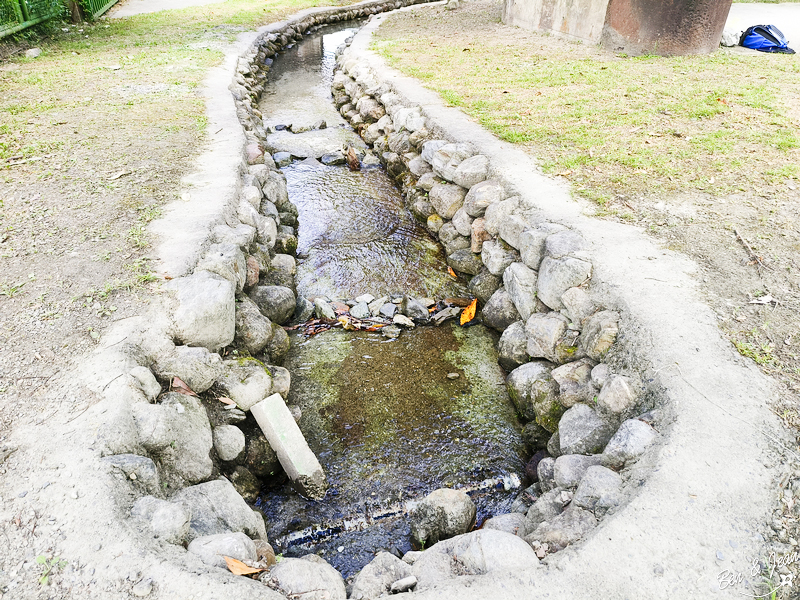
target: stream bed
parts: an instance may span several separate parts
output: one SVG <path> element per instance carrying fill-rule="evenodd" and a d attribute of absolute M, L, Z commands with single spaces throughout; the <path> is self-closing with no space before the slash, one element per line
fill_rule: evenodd
<path fill-rule="evenodd" d="M 504 373 L 497 364 L 497 334 L 482 325 L 463 327 L 452 321 L 438 327 L 420 326 L 389 340 L 377 332 L 330 331 L 308 338 L 294 332 L 291 337 L 291 349 L 284 365 L 292 373 L 292 387 L 286 403 L 301 408 L 300 427 L 324 469 L 330 485 L 327 496 L 319 503 L 302 498 L 287 483 L 266 485 L 258 503 L 266 517 L 270 542 L 287 557 L 317 552 L 348 578 L 384 549 L 400 555 L 410 549 L 409 526 L 403 516 L 413 502 L 442 486 L 466 489 L 478 507 L 478 524 L 491 515 L 507 512 L 521 485 L 526 453 L 516 412 L 506 393 Z M 404 207 L 402 196 L 380 165 L 351 172 L 347 166 L 326 166 L 315 159 L 349 144 L 366 147 L 335 109 L 330 92 L 336 48 L 356 30 L 353 24 L 340 24 L 309 35 L 276 60 L 259 107 L 267 125 L 276 130 L 267 136 L 269 150 L 289 152 L 297 159 L 285 168 L 290 198 L 299 210 L 297 291 L 300 296 L 346 300 L 367 292 L 375 296 L 398 294 L 435 298 L 465 295 L 465 287 L 449 275 L 442 249 Z M 303 129 L 324 119 L 327 128 L 293 133 L 288 129 Z"/>

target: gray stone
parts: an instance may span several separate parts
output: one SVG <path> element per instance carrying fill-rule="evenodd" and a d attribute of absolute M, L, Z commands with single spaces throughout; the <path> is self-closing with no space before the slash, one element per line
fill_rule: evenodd
<path fill-rule="evenodd" d="M 552 371 L 552 376 L 559 386 L 559 401 L 564 407 L 569 408 L 580 402 L 589 402 L 594 398 L 595 390 L 591 378 L 591 373 L 595 363 L 591 359 L 585 358 L 558 367 Z"/>
<path fill-rule="evenodd" d="M 179 346 L 155 357 L 155 361 L 153 367 L 156 373 L 163 379 L 171 379 L 176 376 L 189 386 L 195 393 L 201 393 L 207 390 L 213 385 L 224 370 L 223 362 L 219 354 L 211 352 L 205 348 L 197 348 L 185 346 Z"/>
<path fill-rule="evenodd" d="M 219 457 L 222 461 L 235 461 L 241 456 L 245 449 L 245 437 L 243 432 L 238 427 L 231 425 L 219 425 L 213 429 L 212 435 L 214 447 Z"/>
<path fill-rule="evenodd" d="M 486 304 L 502 283 L 502 278 L 492 274 L 484 267 L 480 261 L 479 257 L 475 256 L 481 268 L 479 272 L 471 279 L 468 286 L 471 293 L 478 299 L 481 304 Z"/>
<path fill-rule="evenodd" d="M 492 275 L 501 276 L 506 268 L 514 262 L 515 258 L 514 254 L 503 247 L 502 243 L 489 240 L 483 243 L 481 255 L 482 261 Z"/>
<path fill-rule="evenodd" d="M 441 148 L 447 144 L 447 142 L 443 140 L 431 140 L 423 143 L 422 147 L 421 156 L 429 164 L 433 162 L 433 158 L 435 153 Z"/>
<path fill-rule="evenodd" d="M 411 566 L 395 556 L 387 552 L 381 552 L 360 571 L 354 579 L 352 589 L 349 597 L 354 600 L 374 600 L 391 592 L 392 586 L 395 582 L 411 576 Z"/>
<path fill-rule="evenodd" d="M 150 453 L 158 458 L 161 465 L 170 475 L 190 484 L 208 479 L 213 474 L 213 465 L 209 453 L 213 445 L 211 427 L 205 409 L 197 397 L 176 393 L 163 394 L 160 404 L 137 404 L 132 407 L 132 412 L 139 434 L 140 443 Z"/>
<path fill-rule="evenodd" d="M 629 378 L 618 375 L 610 375 L 606 381 L 597 397 L 597 404 L 602 410 L 615 415 L 624 415 L 630 412 L 633 408 L 636 402 L 637 398 L 632 382 Z"/>
<path fill-rule="evenodd" d="M 289 371 L 283 367 L 271 365 L 265 366 L 272 376 L 272 393 L 277 393 L 286 398 L 290 390 L 291 384 L 291 375 Z"/>
<path fill-rule="evenodd" d="M 175 292 L 177 305 L 173 313 L 175 327 L 174 336 L 181 343 L 191 346 L 202 346 L 214 351 L 228 345 L 233 341 L 235 333 L 235 285 L 226 279 L 207 271 L 200 271 L 191 275 L 174 279 L 163 285 L 166 290 Z"/>
<path fill-rule="evenodd" d="M 565 227 L 557 224 L 544 222 L 546 223 L 538 223 L 535 227 L 523 230 L 519 237 L 519 248 L 522 260 L 526 265 L 537 271 L 541 262 L 545 255 L 545 240 L 552 234 L 567 230 Z"/>
<path fill-rule="evenodd" d="M 245 250 L 255 239 L 256 231 L 254 227 L 241 223 L 236 228 L 232 228 L 226 225 L 219 225 L 214 228 L 213 233 L 213 238 L 215 242 L 223 244 L 228 243 L 233 243 Z"/>
<path fill-rule="evenodd" d="M 400 336 L 402 330 L 397 326 L 393 325 L 389 325 L 384 327 L 380 330 L 382 336 L 390 339 L 394 339 Z"/>
<path fill-rule="evenodd" d="M 604 448 L 614 433 L 614 427 L 599 417 L 592 408 L 584 404 L 577 404 L 565 412 L 558 425 L 560 447 L 563 454 L 594 454 L 602 452 Z"/>
<path fill-rule="evenodd" d="M 131 510 L 131 516 L 145 522 L 153 537 L 172 544 L 181 545 L 185 542 L 189 532 L 191 514 L 184 505 L 159 499 L 152 496 L 144 496 L 136 501 Z"/>
<path fill-rule="evenodd" d="M 519 208 L 519 197 L 512 197 L 507 199 L 493 202 L 486 207 L 484 215 L 485 219 L 485 228 L 488 233 L 495 236 L 499 234 L 499 226 L 503 219 L 510 215 Z"/>
<path fill-rule="evenodd" d="M 359 113 L 366 122 L 375 122 L 385 115 L 384 109 L 377 100 L 366 96 L 358 101 L 357 106 Z"/>
<path fill-rule="evenodd" d="M 261 487 L 261 483 L 255 475 L 248 469 L 242 466 L 236 466 L 234 470 L 229 474 L 229 479 L 237 492 L 240 494 L 245 501 L 251 504 L 255 504 L 259 496 Z"/>
<path fill-rule="evenodd" d="M 409 208 L 417 220 L 427 224 L 429 218 L 436 216 L 441 222 L 441 218 L 436 215 L 434 207 L 432 206 L 427 197 L 417 197 L 412 202 Z M 439 227 L 439 230 L 443 224 L 443 220 Z M 432 223 L 432 224 L 435 228 L 436 224 Z"/>
<path fill-rule="evenodd" d="M 272 158 L 275 163 L 277 167 L 282 168 L 290 165 L 292 161 L 292 155 L 288 152 L 277 152 L 272 154 Z"/>
<path fill-rule="evenodd" d="M 172 501 L 184 505 L 192 514 L 189 532 L 189 540 L 204 536 L 232 532 L 242 532 L 254 539 L 266 539 L 266 532 L 263 517 L 248 506 L 229 481 L 222 479 L 215 480 L 185 488 L 173 496 Z"/>
<path fill-rule="evenodd" d="M 556 458 L 562 454 L 560 443 L 560 438 L 558 430 L 556 430 L 549 439 L 547 443 L 546 450 L 552 457 Z"/>
<path fill-rule="evenodd" d="M 595 312 L 596 308 L 586 292 L 582 289 L 577 287 L 567 289 L 562 295 L 561 300 L 566 316 L 579 328 L 582 326 L 583 322 Z"/>
<path fill-rule="evenodd" d="M 437 182 L 436 176 L 431 172 L 421 175 L 417 183 L 418 186 L 424 190 L 429 192 L 432 188 Z"/>
<path fill-rule="evenodd" d="M 377 123 L 373 123 L 366 128 L 362 133 L 361 136 L 365 143 L 372 145 L 378 138 L 382 136 L 382 132 L 380 127 Z"/>
<path fill-rule="evenodd" d="M 400 313 L 394 315 L 392 320 L 393 324 L 407 328 L 411 329 L 415 327 L 415 322 L 408 317 Z"/>
<path fill-rule="evenodd" d="M 218 387 L 232 400 L 236 403 L 237 407 L 246 412 L 250 410 L 253 405 L 259 402 L 272 393 L 272 379 L 271 374 L 259 361 L 252 359 L 225 360 L 225 371 L 217 383 Z"/>
<path fill-rule="evenodd" d="M 42 54 L 42 50 L 39 48 L 32 48 L 25 51 L 25 57 L 28 58 L 37 58 Z"/>
<path fill-rule="evenodd" d="M 250 293 L 250 297 L 255 303 L 262 314 L 278 325 L 282 325 L 291 319 L 296 309 L 296 299 L 294 294 L 291 289 L 281 286 L 256 286 Z"/>
<path fill-rule="evenodd" d="M 527 420 L 535 420 L 540 425 L 549 431 L 554 431 L 558 426 L 559 419 L 564 411 L 557 398 L 557 385 L 550 373 L 552 365 L 543 361 L 534 361 L 522 365 L 511 372 L 507 378 L 506 383 L 509 395 L 521 415 Z"/>
<path fill-rule="evenodd" d="M 411 569 L 418 582 L 416 591 L 424 590 L 441 584 L 445 580 L 461 576 L 484 575 L 501 572 L 505 573 L 530 570 L 539 566 L 539 562 L 532 548 L 520 537 L 502 531 L 481 529 L 440 542 L 418 556 Z"/>
<path fill-rule="evenodd" d="M 551 520 L 563 512 L 564 508 L 572 498 L 571 494 L 565 494 L 563 489 L 558 488 L 554 488 L 541 495 L 529 509 L 526 518 L 526 526 L 529 531 L 533 531 L 542 523 Z"/>
<path fill-rule="evenodd" d="M 481 530 L 497 530 L 523 537 L 527 534 L 526 515 L 517 512 L 500 515 L 491 518 L 485 521 Z"/>
<path fill-rule="evenodd" d="M 548 236 L 545 242 L 545 255 L 553 258 L 576 257 L 584 259 L 588 259 L 588 245 L 582 236 L 578 233 L 572 230 L 564 230 Z"/>
<path fill-rule="evenodd" d="M 383 296 L 376 299 L 369 303 L 368 305 L 372 316 L 378 316 L 383 305 L 389 300 L 388 296 Z"/>
<path fill-rule="evenodd" d="M 474 524 L 476 515 L 476 507 L 464 491 L 445 488 L 440 488 L 423 498 L 409 513 L 412 541 L 416 544 L 422 546 L 429 546 L 447 538 L 464 533 L 470 530 Z"/>
<path fill-rule="evenodd" d="M 510 214 L 501 219 L 498 225 L 498 234 L 506 243 L 514 248 L 519 250 L 521 246 L 521 233 L 529 227 L 529 223 L 524 217 L 514 214 Z"/>
<path fill-rule="evenodd" d="M 471 245 L 470 240 L 462 236 L 460 236 L 445 244 L 445 253 L 448 255 L 453 253 L 459 250 L 470 249 Z"/>
<path fill-rule="evenodd" d="M 465 190 L 457 185 L 441 183 L 434 184 L 429 193 L 429 199 L 438 214 L 445 219 L 451 219 L 459 208 L 463 205 L 465 196 Z"/>
<path fill-rule="evenodd" d="M 293 319 L 298 322 L 304 322 L 311 318 L 314 312 L 314 304 L 307 299 L 299 296 L 297 296 L 295 311 Z"/>
<path fill-rule="evenodd" d="M 298 241 L 296 236 L 292 232 L 286 231 L 280 231 L 279 233 L 274 247 L 276 252 L 289 254 L 293 254 L 296 252 Z M 280 229 L 284 229 L 282 225 Z"/>
<path fill-rule="evenodd" d="M 564 308 L 561 297 L 568 289 L 583 284 L 591 277 L 592 265 L 589 261 L 572 257 L 554 258 L 547 256 L 541 262 L 538 278 L 538 298 L 551 309 L 558 310 Z"/>
<path fill-rule="evenodd" d="M 274 203 L 282 211 L 283 207 L 289 203 L 288 193 L 285 176 L 281 172 L 271 171 L 268 174 L 268 179 L 265 183 L 262 189 L 265 198 Z M 286 166 L 285 164 L 279 166 Z"/>
<path fill-rule="evenodd" d="M 203 257 L 198 263 L 195 271 L 202 270 L 214 273 L 228 280 L 236 286 L 236 291 L 240 293 L 243 289 L 246 277 L 246 264 L 244 254 L 238 245 L 231 243 L 224 244 L 213 244 L 206 252 Z"/>
<path fill-rule="evenodd" d="M 479 256 L 473 253 L 468 248 L 455 251 L 447 257 L 447 261 L 448 265 L 458 272 L 472 275 L 476 275 L 481 271 L 483 264 Z"/>
<path fill-rule="evenodd" d="M 455 227 L 452 223 L 445 223 L 442 227 L 439 232 L 439 240 L 444 244 L 451 242 L 459 237 L 460 235 Z"/>
<path fill-rule="evenodd" d="M 254 177 L 259 186 L 263 186 L 269 177 L 269 173 L 270 169 L 266 164 L 256 164 L 248 167 L 248 174 Z"/>
<path fill-rule="evenodd" d="M 234 340 L 234 345 L 252 355 L 260 353 L 269 343 L 272 337 L 272 322 L 262 314 L 254 302 L 247 295 L 239 295 L 236 301 L 236 332 Z"/>
<path fill-rule="evenodd" d="M 554 470 L 556 458 L 551 456 L 543 459 L 537 464 L 537 473 L 541 490 L 546 493 L 556 487 Z"/>
<path fill-rule="evenodd" d="M 397 312 L 398 308 L 394 303 L 388 302 L 382 305 L 379 311 L 380 316 L 388 319 L 392 319 Z"/>
<path fill-rule="evenodd" d="M 523 321 L 527 321 L 530 316 L 536 312 L 536 303 L 537 277 L 535 272 L 521 262 L 514 262 L 507 267 L 502 274 L 504 286 L 510 295 Z"/>
<path fill-rule="evenodd" d="M 338 571 L 317 555 L 308 555 L 299 559 L 293 558 L 284 558 L 267 574 L 269 586 L 277 590 L 288 598 L 298 598 L 304 600 L 346 600 L 347 595 L 344 581 Z"/>
<path fill-rule="evenodd" d="M 279 394 L 274 394 L 250 408 L 252 413 L 270 444 L 275 451 L 284 470 L 297 490 L 305 496 L 315 500 L 323 499 L 327 490 L 327 482 L 323 471 L 316 457 L 309 447 L 303 435 L 292 416 L 284 401 Z"/>
<path fill-rule="evenodd" d="M 277 234 L 277 225 L 274 220 L 261 214 L 246 201 L 241 201 L 239 207 L 237 215 L 240 221 L 255 228 L 256 230 L 256 237 L 258 241 L 270 248 L 274 246 Z"/>
<path fill-rule="evenodd" d="M 344 154 L 340 151 L 323 154 L 320 158 L 320 162 L 325 165 L 330 166 L 341 165 L 345 164 L 347 160 Z M 365 138 L 364 138 L 367 143 L 372 143 L 375 141 L 368 141 L 365 133 Z"/>
<path fill-rule="evenodd" d="M 120 472 L 128 482 L 150 494 L 158 493 L 160 488 L 160 479 L 154 462 L 149 458 L 132 454 L 120 454 L 103 457 L 101 461 L 111 466 L 112 470 Z"/>
<path fill-rule="evenodd" d="M 618 474 L 603 466 L 591 466 L 586 471 L 580 482 L 573 498 L 573 505 L 592 511 L 598 519 L 603 516 L 610 510 L 620 505 L 622 480 Z"/>
<path fill-rule="evenodd" d="M 265 351 L 269 358 L 269 362 L 273 364 L 281 364 L 288 353 L 290 346 L 290 340 L 287 333 L 280 325 L 273 323 L 273 333 L 272 338 Z"/>
<path fill-rule="evenodd" d="M 371 316 L 371 315 L 367 302 L 360 302 L 351 307 L 349 312 L 351 316 L 357 319 L 365 319 Z"/>
<path fill-rule="evenodd" d="M 415 576 L 412 575 L 399 580 L 398 580 L 392 584 L 390 590 L 392 594 L 397 594 L 402 593 L 413 590 L 417 585 L 418 582 Z"/>
<path fill-rule="evenodd" d="M 593 386 L 598 389 L 602 388 L 608 378 L 610 377 L 611 373 L 610 369 L 608 365 L 604 363 L 600 363 L 593 368 L 591 374 L 591 378 Z"/>
<path fill-rule="evenodd" d="M 469 148 L 466 144 L 446 144 L 438 149 L 434 154 L 430 162 L 434 172 L 441 177 L 449 181 L 453 181 L 456 169 L 462 162 L 472 154 Z"/>
<path fill-rule="evenodd" d="M 452 224 L 461 236 L 470 237 L 472 232 L 472 226 L 473 218 L 467 214 L 463 207 L 456 211 L 452 219 Z"/>
<path fill-rule="evenodd" d="M 513 323 L 519 320 L 520 316 L 509 294 L 504 288 L 499 288 L 491 297 L 482 310 L 483 323 L 497 330 L 502 332 Z"/>
<path fill-rule="evenodd" d="M 152 372 L 149 368 L 142 366 L 137 366 L 130 370 L 130 375 L 134 378 L 135 383 L 150 402 L 154 402 L 161 392 L 161 385 L 156 379 Z"/>
<path fill-rule="evenodd" d="M 527 350 L 527 338 L 523 321 L 517 321 L 510 324 L 503 332 L 498 343 L 498 361 L 501 367 L 509 372 L 524 364 L 530 360 Z"/>
<path fill-rule="evenodd" d="M 153 579 L 148 577 L 141 580 L 136 583 L 131 589 L 131 593 L 136 597 L 146 597 L 152 592 L 153 588 Z"/>
<path fill-rule="evenodd" d="M 262 478 L 268 478 L 280 472 L 281 468 L 277 455 L 270 445 L 266 438 L 261 435 L 251 435 L 247 440 L 245 457 L 244 462 L 248 470 L 256 476 Z"/>
<path fill-rule="evenodd" d="M 656 438 L 657 433 L 649 424 L 637 419 L 631 419 L 623 422 L 606 446 L 601 456 L 603 465 L 613 469 L 620 469 L 636 461 Z"/>
<path fill-rule="evenodd" d="M 579 339 L 579 345 L 589 357 L 597 361 L 602 361 L 610 348 L 616 340 L 619 329 L 619 314 L 613 311 L 600 311 L 588 319 L 585 323 Z"/>
<path fill-rule="evenodd" d="M 453 176 L 453 182 L 462 187 L 468 189 L 485 180 L 488 175 L 489 163 L 488 158 L 482 155 L 476 155 L 462 161 L 455 170 Z"/>
<path fill-rule="evenodd" d="M 376 299 L 372 294 L 366 293 L 368 294 L 363 294 L 355 298 L 355 302 L 358 303 L 364 303 L 368 304 L 372 302 Z"/>
<path fill-rule="evenodd" d="M 262 197 L 261 189 L 255 185 L 257 179 L 251 175 L 247 175 L 244 177 L 249 177 L 252 181 L 247 185 L 243 186 L 240 196 L 241 198 L 251 204 L 254 208 L 258 209 L 260 205 Z"/>
<path fill-rule="evenodd" d="M 464 199 L 464 208 L 468 215 L 472 217 L 479 217 L 484 216 L 489 206 L 502 201 L 505 196 L 505 190 L 499 182 L 492 180 L 477 183 L 470 187 L 469 191 Z M 489 233 L 497 234 L 496 231 Z"/>
<path fill-rule="evenodd" d="M 525 327 L 528 338 L 528 354 L 534 358 L 545 358 L 553 362 L 561 362 L 557 351 L 560 339 L 567 330 L 567 319 L 558 313 L 551 312 L 549 313 L 535 313 L 527 319 Z"/>
<path fill-rule="evenodd" d="M 427 323 L 430 319 L 430 314 L 427 308 L 417 300 L 415 298 L 404 295 L 401 307 L 401 312 L 408 317 L 412 319 L 416 323 Z"/>
<path fill-rule="evenodd" d="M 554 466 L 554 478 L 556 486 L 565 489 L 572 489 L 576 488 L 589 467 L 601 464 L 600 455 L 587 456 L 585 455 L 566 454 L 556 458 Z"/>
<path fill-rule="evenodd" d="M 315 314 L 317 318 L 323 319 L 334 320 L 336 319 L 336 315 L 333 308 L 324 298 L 318 297 L 314 301 Z"/>
<path fill-rule="evenodd" d="M 226 556 L 241 561 L 255 561 L 257 557 L 254 543 L 248 536 L 241 532 L 225 533 L 199 537 L 194 539 L 187 547 L 189 553 L 197 555 L 203 563 L 227 570 L 227 564 L 224 558 Z"/>
<path fill-rule="evenodd" d="M 597 520 L 592 513 L 576 506 L 570 506 L 563 512 L 550 520 L 539 525 L 534 532 L 525 538 L 529 543 L 536 542 L 548 545 L 551 551 L 557 551 L 577 542 L 590 532 L 597 524 Z"/>

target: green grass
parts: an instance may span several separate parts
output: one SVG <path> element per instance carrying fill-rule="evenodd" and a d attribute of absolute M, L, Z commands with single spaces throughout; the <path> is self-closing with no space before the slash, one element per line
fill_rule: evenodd
<path fill-rule="evenodd" d="M 569 173 L 569 178 L 601 198 L 621 192 L 696 189 L 720 194 L 772 184 L 782 175 L 796 177 L 800 143 L 797 115 L 789 110 L 800 101 L 800 59 L 796 56 L 757 56 L 718 52 L 708 56 L 665 57 L 653 56 L 632 57 L 616 56 L 587 45 L 573 44 L 540 34 L 496 35 L 492 16 L 464 6 L 459 12 L 427 8 L 412 14 L 391 16 L 377 33 L 373 47 L 391 66 L 419 79 L 452 106 L 457 106 L 503 140 L 530 147 L 548 173 Z"/>

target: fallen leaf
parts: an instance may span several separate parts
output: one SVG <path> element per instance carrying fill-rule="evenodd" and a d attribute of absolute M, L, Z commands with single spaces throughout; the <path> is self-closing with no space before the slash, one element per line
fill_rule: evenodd
<path fill-rule="evenodd" d="M 217 397 L 217 400 L 227 405 L 234 405 L 236 404 L 233 400 L 229 398 L 224 396 L 219 396 L 221 397 Z"/>
<path fill-rule="evenodd" d="M 477 299 L 475 299 L 462 311 L 460 318 L 460 324 L 462 326 L 471 321 L 475 318 L 476 311 L 477 305 Z"/>
<path fill-rule="evenodd" d="M 227 556 L 223 556 L 229 570 L 236 575 L 246 575 L 255 574 L 264 571 L 265 569 L 250 567 L 238 560 Z"/>
<path fill-rule="evenodd" d="M 109 180 L 115 180 L 127 175 L 131 174 L 131 171 L 121 171 L 109 177 Z"/>
<path fill-rule="evenodd" d="M 453 267 L 448 266 L 448 272 L 453 278 L 457 278 L 457 276 L 455 272 L 452 268 Z"/>
<path fill-rule="evenodd" d="M 573 171 L 571 170 L 566 170 L 555 174 L 558 176 L 566 177 L 573 173 Z"/>
<path fill-rule="evenodd" d="M 777 303 L 777 302 L 771 295 L 767 294 L 767 295 L 749 301 L 749 304 L 753 304 L 762 305 L 770 304 L 774 302 Z"/>
<path fill-rule="evenodd" d="M 172 379 L 171 387 L 175 392 L 180 393 L 186 395 L 193 396 L 197 397 L 197 394 L 184 382 L 176 376 Z"/>

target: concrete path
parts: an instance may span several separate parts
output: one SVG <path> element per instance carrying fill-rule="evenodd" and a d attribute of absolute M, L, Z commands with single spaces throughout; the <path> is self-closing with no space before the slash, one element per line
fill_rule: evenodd
<path fill-rule="evenodd" d="M 789 46 L 797 51 L 800 51 L 800 3 L 791 2 L 779 4 L 753 3 L 733 3 L 725 26 L 725 30 L 743 31 L 749 27 L 755 25 L 771 24 L 777 27 L 786 37 L 789 41 Z"/>
<path fill-rule="evenodd" d="M 226 0 L 123 0 L 107 13 L 107 18 L 120 18 L 172 9 L 179 9 L 191 7 L 224 2 Z"/>

